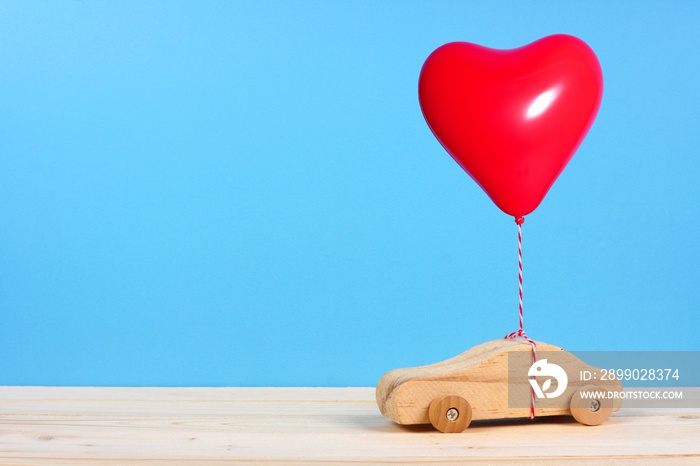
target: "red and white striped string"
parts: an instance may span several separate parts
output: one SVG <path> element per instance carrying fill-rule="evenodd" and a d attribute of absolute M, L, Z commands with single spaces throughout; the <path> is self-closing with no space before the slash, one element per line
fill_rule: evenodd
<path fill-rule="evenodd" d="M 536 362 L 536 343 L 527 336 L 523 329 L 523 277 L 522 254 L 522 225 L 524 222 L 524 217 L 518 217 L 514 220 L 518 227 L 518 271 L 519 293 L 519 329 L 505 336 L 505 339 L 511 339 L 522 338 L 530 344 L 532 349 L 532 362 Z M 530 419 L 535 419 L 535 393 L 534 388 L 531 388 L 531 396 Z M 533 375 L 532 379 L 536 379 Z"/>

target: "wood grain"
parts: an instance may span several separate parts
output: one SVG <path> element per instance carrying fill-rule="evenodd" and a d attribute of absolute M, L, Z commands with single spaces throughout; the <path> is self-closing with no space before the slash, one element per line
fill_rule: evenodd
<path fill-rule="evenodd" d="M 0 465 L 132 465 L 315 464 L 467 464 L 477 462 L 497 464 L 623 464 L 639 460 L 644 464 L 698 464 L 700 460 L 700 409 L 664 410 L 620 410 L 601 426 L 587 427 L 577 423 L 570 416 L 508 421 L 475 421 L 461 434 L 445 435 L 428 426 L 400 426 L 383 417 L 375 404 L 374 388 L 90 388 L 0 387 Z M 695 388 L 696 401 L 700 394 Z"/>

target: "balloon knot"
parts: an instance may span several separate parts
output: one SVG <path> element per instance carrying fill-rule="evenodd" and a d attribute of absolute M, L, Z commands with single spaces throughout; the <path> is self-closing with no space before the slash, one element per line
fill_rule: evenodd
<path fill-rule="evenodd" d="M 515 223 L 518 225 L 522 225 L 524 222 L 524 217 L 516 217 L 515 219 Z"/>

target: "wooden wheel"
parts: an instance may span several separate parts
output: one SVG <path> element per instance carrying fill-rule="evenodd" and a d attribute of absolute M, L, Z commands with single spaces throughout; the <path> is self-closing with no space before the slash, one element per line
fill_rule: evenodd
<path fill-rule="evenodd" d="M 596 392 L 608 392 L 604 388 L 593 386 L 585 386 L 573 394 L 570 404 L 571 414 L 579 423 L 590 426 L 602 424 L 611 414 L 613 410 L 613 400 L 606 397 L 597 396 L 594 398 L 590 396 L 583 397 L 581 393 L 586 393 L 590 395 Z"/>
<path fill-rule="evenodd" d="M 432 425 L 441 432 L 446 433 L 458 433 L 464 431 L 470 423 L 472 418 L 472 410 L 470 405 L 464 398 L 457 396 L 447 396 L 434 399 L 430 405 L 429 410 L 429 418 Z"/>

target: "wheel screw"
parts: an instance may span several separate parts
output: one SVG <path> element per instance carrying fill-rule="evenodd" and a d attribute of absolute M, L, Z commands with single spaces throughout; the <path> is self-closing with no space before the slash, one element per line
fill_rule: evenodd
<path fill-rule="evenodd" d="M 451 408 L 447 410 L 446 415 L 447 419 L 452 422 L 456 421 L 458 419 L 459 415 L 459 411 L 455 408 Z"/>
<path fill-rule="evenodd" d="M 597 412 L 600 408 L 600 402 L 597 400 L 592 400 L 590 403 L 589 408 L 591 411 L 592 412 Z"/>

